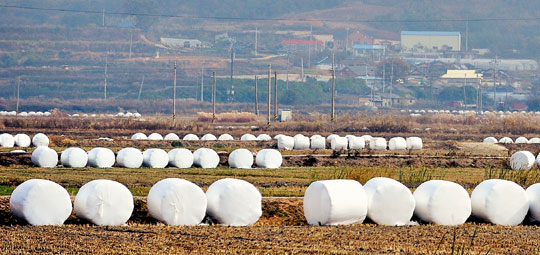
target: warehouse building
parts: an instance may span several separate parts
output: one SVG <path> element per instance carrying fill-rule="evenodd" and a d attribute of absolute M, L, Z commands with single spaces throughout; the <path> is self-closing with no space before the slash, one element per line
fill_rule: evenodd
<path fill-rule="evenodd" d="M 460 32 L 451 32 L 429 31 L 401 31 L 401 46 L 402 52 L 427 52 L 450 51 L 461 51 L 461 37 Z"/>

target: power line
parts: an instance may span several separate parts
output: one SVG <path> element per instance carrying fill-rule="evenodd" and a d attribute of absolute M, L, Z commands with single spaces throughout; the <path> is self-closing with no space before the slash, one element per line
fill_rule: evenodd
<path fill-rule="evenodd" d="M 163 18 L 177 18 L 200 19 L 226 20 L 235 21 L 247 20 L 252 21 L 288 21 L 311 22 L 318 22 L 322 21 L 327 22 L 337 22 L 360 23 L 423 23 L 427 22 L 431 23 L 454 22 L 478 22 L 501 21 L 527 21 L 540 20 L 540 17 L 522 18 L 505 18 L 501 17 L 489 18 L 459 19 L 383 19 L 379 20 L 375 19 L 321 19 L 299 18 L 263 18 L 241 17 L 212 16 L 190 15 L 181 15 L 163 14 L 147 13 L 119 12 L 84 10 L 57 8 L 34 7 L 28 6 L 6 5 L 0 5 L 0 7 L 5 8 L 30 10 L 43 11 L 52 11 L 78 13 L 109 15 L 132 16 L 160 17 Z"/>

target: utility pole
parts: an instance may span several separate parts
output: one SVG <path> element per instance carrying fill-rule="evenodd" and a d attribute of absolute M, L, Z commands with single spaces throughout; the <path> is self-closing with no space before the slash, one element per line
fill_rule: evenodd
<path fill-rule="evenodd" d="M 385 73 L 386 63 L 384 60 L 383 65 L 383 72 L 382 87 L 382 93 L 384 96 L 385 90 Z"/>
<path fill-rule="evenodd" d="M 468 26 L 469 28 L 468 24 L 468 20 L 466 20 L 466 26 L 465 41 L 465 51 L 468 52 Z"/>
<path fill-rule="evenodd" d="M 494 63 L 495 61 L 495 67 L 494 82 L 493 95 L 494 107 L 494 111 L 498 110 L 497 109 L 496 91 L 497 87 L 498 73 L 498 57 L 496 54 L 495 58 Z"/>
<path fill-rule="evenodd" d="M 258 117 L 259 114 L 258 103 L 258 78 L 256 74 L 255 77 L 255 113 Z"/>
<path fill-rule="evenodd" d="M 267 114 L 267 125 L 270 126 L 271 118 L 271 64 L 269 64 L 268 67 L 268 97 Z"/>
<path fill-rule="evenodd" d="M 177 61 L 175 61 L 174 64 L 174 73 L 173 90 L 173 121 L 175 121 L 176 117 L 176 89 L 177 71 Z"/>
<path fill-rule="evenodd" d="M 301 81 L 304 82 L 304 65 L 303 56 L 301 59 Z"/>
<path fill-rule="evenodd" d="M 105 11 L 103 7 L 102 12 L 102 27 L 106 26 L 105 25 Z"/>
<path fill-rule="evenodd" d="M 365 82 L 367 86 L 368 83 L 368 66 L 366 61 L 365 70 Z M 374 98 L 374 91 L 373 82 L 370 87 L 371 87 L 371 101 L 373 104 Z"/>
<path fill-rule="evenodd" d="M 308 68 L 311 68 L 311 41 L 308 45 Z M 310 40 L 313 41 L 312 30 L 312 25 L 310 25 Z"/>
<path fill-rule="evenodd" d="M 391 105 L 393 108 L 393 99 L 392 101 L 393 93 L 393 87 L 394 71 L 393 58 L 392 56 L 391 65 L 391 76 L 390 93 L 390 99 Z"/>
<path fill-rule="evenodd" d="M 129 59 L 131 59 L 132 55 L 132 51 L 133 35 L 131 31 L 130 37 L 130 41 L 129 54 Z"/>
<path fill-rule="evenodd" d="M 331 94 L 332 92 L 331 110 L 331 120 L 334 121 L 335 119 L 335 57 L 333 52 L 332 57 L 332 87 Z"/>
<path fill-rule="evenodd" d="M 254 48 L 255 46 L 255 56 L 258 56 L 258 27 L 256 27 L 255 36 L 255 43 Z"/>
<path fill-rule="evenodd" d="M 216 104 L 215 106 L 216 100 L 216 84 L 217 82 L 216 77 L 216 73 L 214 70 L 213 75 L 213 79 L 212 96 L 212 109 L 213 107 L 212 121 L 214 124 L 216 117 Z"/>
<path fill-rule="evenodd" d="M 107 98 L 107 86 L 108 72 L 107 74 L 108 68 L 108 53 L 107 51 L 106 60 L 104 72 L 104 100 L 108 99 Z"/>
<path fill-rule="evenodd" d="M 234 45 L 232 45 L 231 48 L 231 56 L 230 75 L 230 82 L 231 86 L 230 95 L 229 101 L 233 101 L 234 99 L 234 82 L 233 78 L 234 72 L 234 57 L 235 59 Z"/>
<path fill-rule="evenodd" d="M 274 72 L 274 86 L 275 90 L 274 105 L 274 121 L 277 121 L 278 119 L 278 81 L 277 72 Z"/>
<path fill-rule="evenodd" d="M 138 96 L 138 100 L 140 100 L 142 92 L 142 90 L 144 82 L 145 76 L 143 75 L 139 90 Z"/>
<path fill-rule="evenodd" d="M 202 67 L 201 70 L 201 89 L 200 93 L 201 91 L 200 101 L 203 102 L 204 102 L 204 67 Z"/>
<path fill-rule="evenodd" d="M 17 86 L 17 95 L 16 108 L 16 112 L 19 113 L 20 96 L 20 88 L 21 80 L 19 75 L 17 78 L 18 79 Z"/>
<path fill-rule="evenodd" d="M 466 109 L 466 91 L 467 81 L 467 77 L 465 73 L 464 87 L 463 85 L 464 102 L 464 106 Z"/>

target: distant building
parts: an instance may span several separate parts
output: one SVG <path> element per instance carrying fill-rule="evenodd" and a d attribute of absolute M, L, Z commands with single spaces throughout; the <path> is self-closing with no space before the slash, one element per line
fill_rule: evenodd
<path fill-rule="evenodd" d="M 368 56 L 379 57 L 384 55 L 387 47 L 386 45 L 380 45 L 360 44 L 355 44 L 354 47 L 354 55 L 357 56 Z"/>
<path fill-rule="evenodd" d="M 404 52 L 426 52 L 449 51 L 461 51 L 461 36 L 460 32 L 451 32 L 429 31 L 401 31 L 401 50 Z"/>
<path fill-rule="evenodd" d="M 160 40 L 161 44 L 162 44 L 167 47 L 172 48 L 200 48 L 204 46 L 200 40 L 192 39 L 187 39 L 167 38 L 161 37 Z"/>
<path fill-rule="evenodd" d="M 451 86 L 456 86 L 460 87 L 466 84 L 470 86 L 475 86 L 479 84 L 482 79 L 483 75 L 478 73 L 474 70 L 447 70 L 447 73 L 441 76 L 441 81 L 444 85 Z"/>

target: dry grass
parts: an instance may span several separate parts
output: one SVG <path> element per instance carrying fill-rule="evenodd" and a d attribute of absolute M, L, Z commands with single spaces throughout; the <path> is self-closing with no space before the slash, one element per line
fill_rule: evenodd
<path fill-rule="evenodd" d="M 258 117 L 254 114 L 249 112 L 225 112 L 227 113 L 222 113 L 216 114 L 216 120 L 217 122 L 226 123 L 247 123 L 256 122 Z M 213 120 L 213 115 L 212 113 L 202 112 L 198 112 L 197 115 L 197 121 L 204 122 L 212 122 Z"/>

